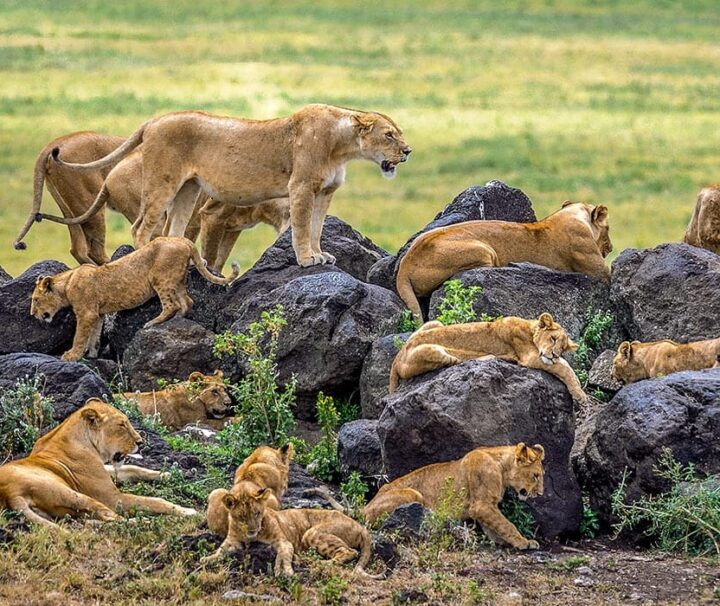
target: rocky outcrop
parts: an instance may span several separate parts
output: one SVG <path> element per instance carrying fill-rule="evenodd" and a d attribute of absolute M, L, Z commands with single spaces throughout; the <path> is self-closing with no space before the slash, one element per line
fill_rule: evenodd
<path fill-rule="evenodd" d="M 720 333 L 720 256 L 709 251 L 681 243 L 662 244 L 654 249 L 626 249 L 614 260 L 612 271 L 611 296 L 617 310 L 618 318 L 632 339 L 650 341 L 668 338 L 683 342 L 719 337 Z"/>
<path fill-rule="evenodd" d="M 402 383 L 397 391 L 385 398 L 385 408 L 379 421 L 378 428 L 386 472 L 391 479 L 428 464 L 460 458 L 475 447 L 514 444 L 519 442 L 543 444 L 545 450 L 545 495 L 527 502 L 544 537 L 551 538 L 563 533 L 576 531 L 580 520 L 581 508 L 580 489 L 570 468 L 569 457 L 574 438 L 575 423 L 572 400 L 564 385 L 550 374 L 497 360 L 472 361 L 423 375 Z"/>
<path fill-rule="evenodd" d="M 398 345 L 402 346 L 412 333 L 402 333 L 381 337 L 374 341 L 363 363 L 360 379 L 360 397 L 362 417 L 368 419 L 376 419 L 380 417 L 383 407 L 382 400 L 388 393 L 389 376 L 392 363 L 399 350 Z"/>
<path fill-rule="evenodd" d="M 396 257 L 393 255 L 384 257 L 371 266 L 367 273 L 366 280 L 369 283 L 374 284 L 393 291 L 396 291 L 395 280 L 395 269 Z"/>
<path fill-rule="evenodd" d="M 5 271 L 1 266 L 0 269 L 0 284 L 10 281 L 13 279 L 11 275 Z"/>
<path fill-rule="evenodd" d="M 38 277 L 58 274 L 69 269 L 66 265 L 55 261 L 43 261 L 33 265 L 18 277 L 4 282 L 0 281 L 0 354 L 20 352 L 35 352 L 49 354 L 61 354 L 70 348 L 75 329 L 75 316 L 69 308 L 59 311 L 50 324 L 30 316 L 31 298 Z"/>
<path fill-rule="evenodd" d="M 613 364 L 613 360 L 617 350 L 605 350 L 596 358 L 591 367 L 588 374 L 588 386 L 591 388 L 599 388 L 607 392 L 617 392 L 622 388 L 622 384 L 612 377 Z"/>
<path fill-rule="evenodd" d="M 214 334 L 196 322 L 183 318 L 174 318 L 167 322 L 136 332 L 123 354 L 123 365 L 130 389 L 143 391 L 157 389 L 157 379 L 175 379 L 184 380 L 195 370 L 209 375 L 218 368 L 219 363 L 213 354 Z"/>
<path fill-rule="evenodd" d="M 337 450 L 343 476 L 347 477 L 351 472 L 356 471 L 366 478 L 376 478 L 382 475 L 383 471 L 382 455 L 376 420 L 361 419 L 343 424 L 338 433 L 338 443 Z"/>
<path fill-rule="evenodd" d="M 720 473 L 720 451 L 717 446 L 720 429 L 720 368 L 700 371 L 690 371 L 672 374 L 662 378 L 641 381 L 625 387 L 608 403 L 600 406 L 579 428 L 573 463 L 579 479 L 590 495 L 591 505 L 607 521 L 611 520 L 611 498 L 627 469 L 626 495 L 629 502 L 641 496 L 656 494 L 668 488 L 668 483 L 657 475 L 654 469 L 664 448 L 670 449 L 677 460 L 684 464 L 692 462 L 701 472 Z"/>
<path fill-rule="evenodd" d="M 59 422 L 84 405 L 87 399 L 94 397 L 109 401 L 111 390 L 93 371 L 83 364 L 75 362 L 65 362 L 47 355 L 31 353 L 14 353 L 0 356 L 0 388 L 13 388 L 19 379 L 33 380 L 37 375 L 40 394 L 52 398 L 54 409 L 54 419 Z"/>

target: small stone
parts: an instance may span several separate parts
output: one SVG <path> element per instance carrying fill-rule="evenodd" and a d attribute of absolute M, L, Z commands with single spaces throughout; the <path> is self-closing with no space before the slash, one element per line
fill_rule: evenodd
<path fill-rule="evenodd" d="M 256 594 L 238 590 L 231 590 L 224 593 L 222 597 L 226 600 L 244 600 L 268 602 L 273 601 L 281 601 L 278 597 L 268 594 Z"/>

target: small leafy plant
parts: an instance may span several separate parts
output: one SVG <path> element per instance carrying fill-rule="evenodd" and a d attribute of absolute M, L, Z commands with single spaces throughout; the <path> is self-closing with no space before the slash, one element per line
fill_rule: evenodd
<path fill-rule="evenodd" d="M 460 279 L 455 279 L 444 282 L 444 295 L 439 305 L 439 313 L 436 319 L 445 325 L 464 323 L 475 321 L 477 315 L 473 307 L 476 298 L 482 291 L 482 287 L 478 286 L 464 286 Z"/>
<path fill-rule="evenodd" d="M 54 409 L 52 399 L 44 396 L 40 392 L 42 380 L 42 375 L 35 375 L 32 379 L 28 378 L 19 379 L 11 389 L 0 389 L 0 463 L 14 455 L 29 451 L 40 436 L 56 424 L 53 418 Z"/>
<path fill-rule="evenodd" d="M 341 419 L 333 398 L 320 392 L 317 398 L 316 406 L 318 421 L 322 434 L 320 441 L 311 449 L 306 458 L 308 471 L 316 477 L 326 482 L 335 482 L 340 476 L 340 464 L 337 452 L 337 432 Z"/>
<path fill-rule="evenodd" d="M 366 503 L 366 495 L 369 489 L 368 485 L 363 481 L 359 471 L 353 471 L 345 482 L 341 483 L 339 489 L 341 494 L 345 500 L 350 511 L 352 517 L 358 519 L 362 516 L 362 511 Z"/>
<path fill-rule="evenodd" d="M 599 347 L 603 337 L 614 323 L 615 319 L 614 315 L 608 311 L 594 311 L 589 306 L 586 312 L 586 325 L 584 331 L 577 341 L 578 349 L 574 352 L 573 363 L 576 373 L 583 387 L 587 386 L 588 376 L 588 372 L 591 366 L 589 356 L 591 351 Z"/>
<path fill-rule="evenodd" d="M 584 537 L 592 539 L 596 536 L 599 531 L 600 527 L 599 517 L 597 512 L 591 508 L 590 504 L 589 495 L 586 493 L 582 493 L 582 516 L 579 528 L 580 534 Z"/>
<path fill-rule="evenodd" d="M 520 533 L 525 537 L 534 537 L 537 531 L 537 526 L 534 518 L 527 504 L 519 499 L 513 491 L 508 491 L 500 504 L 499 508 L 505 517 L 514 524 Z"/>
<path fill-rule="evenodd" d="M 421 326 L 421 322 L 414 317 L 410 309 L 405 309 L 402 313 L 399 320 L 398 325 L 398 330 L 400 333 L 413 332 L 417 330 Z"/>

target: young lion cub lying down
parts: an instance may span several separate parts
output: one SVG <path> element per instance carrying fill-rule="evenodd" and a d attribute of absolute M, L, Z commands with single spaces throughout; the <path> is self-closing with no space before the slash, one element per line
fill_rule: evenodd
<path fill-rule="evenodd" d="M 397 354 L 391 368 L 389 391 L 394 392 L 397 388 L 400 379 L 407 379 L 440 368 L 461 363 L 468 360 L 496 357 L 504 360 L 516 362 L 526 367 L 544 370 L 559 378 L 566 386 L 572 397 L 581 402 L 587 402 L 587 397 L 570 365 L 561 357 L 563 353 L 577 349 L 577 345 L 571 341 L 562 327 L 554 321 L 550 313 L 542 313 L 535 322 L 516 317 L 506 317 L 490 322 L 478 322 L 446 326 L 438 321 L 427 322 L 412 335 Z"/>
<path fill-rule="evenodd" d="M 200 372 L 194 372 L 190 374 L 187 381 L 171 385 L 165 389 L 149 392 L 128 392 L 121 394 L 125 399 L 135 402 L 141 414 L 151 417 L 158 414 L 162 423 L 171 430 L 179 430 L 189 424 L 198 422 L 220 430 L 230 418 L 225 418 L 231 401 L 223 381 L 224 373 L 219 369 L 212 375 L 204 375 Z"/>
<path fill-rule="evenodd" d="M 87 264 L 53 276 L 39 276 L 32 296 L 31 315 L 49 323 L 60 309 L 71 306 L 78 321 L 72 347 L 61 358 L 65 360 L 79 360 L 89 348 L 91 357 L 97 356 L 103 315 L 140 306 L 157 294 L 162 305 L 162 311 L 157 317 L 146 323 L 146 327 L 164 322 L 179 312 L 183 317 L 192 309 L 193 302 L 186 290 L 186 275 L 191 260 L 200 272 L 209 282 L 221 285 L 227 285 L 238 276 L 239 268 L 234 264 L 232 276 L 226 279 L 219 278 L 211 274 L 191 241 L 180 237 L 160 237 L 138 250 L 106 265 L 98 266 Z"/>
<path fill-rule="evenodd" d="M 683 344 L 668 340 L 643 343 L 637 341 L 621 343 L 613 362 L 613 377 L 626 384 L 642 380 L 685 370 L 700 370 L 717 366 L 720 353 L 720 337 L 714 339 L 699 341 Z"/>
<path fill-rule="evenodd" d="M 113 407 L 97 399 L 90 399 L 85 405 L 52 430 L 37 440 L 29 456 L 0 466 L 0 509 L 6 508 L 21 512 L 28 520 L 54 527 L 53 518 L 86 514 L 105 521 L 117 519 L 116 508 L 125 511 L 145 509 L 158 514 L 195 515 L 196 510 L 179 506 L 160 498 L 138 496 L 120 492 L 114 484 L 106 464 L 120 461 L 128 454 L 135 452 L 142 440 L 125 415 Z M 116 467 L 113 473 L 119 481 L 160 479 L 160 472 L 128 465 Z"/>

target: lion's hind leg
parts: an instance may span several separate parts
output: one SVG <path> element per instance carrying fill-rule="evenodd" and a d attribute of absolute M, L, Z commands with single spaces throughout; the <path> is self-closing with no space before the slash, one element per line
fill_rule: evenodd
<path fill-rule="evenodd" d="M 160 314 L 145 324 L 144 329 L 164 322 L 175 316 L 178 311 L 182 308 L 177 302 L 176 293 L 168 288 L 166 287 L 158 290 L 157 293 L 161 303 L 162 307 Z"/>
<path fill-rule="evenodd" d="M 400 374 L 403 378 L 407 378 L 421 374 L 440 368 L 457 364 L 463 361 L 461 359 L 451 354 L 447 349 L 442 346 L 434 344 L 422 344 L 408 350 L 403 364 L 405 368 L 401 370 Z"/>
<path fill-rule="evenodd" d="M 425 498 L 419 491 L 409 488 L 394 488 L 378 494 L 365 508 L 364 513 L 366 519 L 369 524 L 374 524 L 377 519 L 382 515 L 391 513 L 397 508 L 403 505 L 414 503 L 419 503 L 425 507 L 427 504 Z"/>
<path fill-rule="evenodd" d="M 313 548 L 321 555 L 336 562 L 343 564 L 352 561 L 358 555 L 358 551 L 349 546 L 345 541 L 336 534 L 338 532 L 337 523 L 328 523 L 314 526 L 304 533 L 302 540 L 302 546 L 306 549 Z"/>

